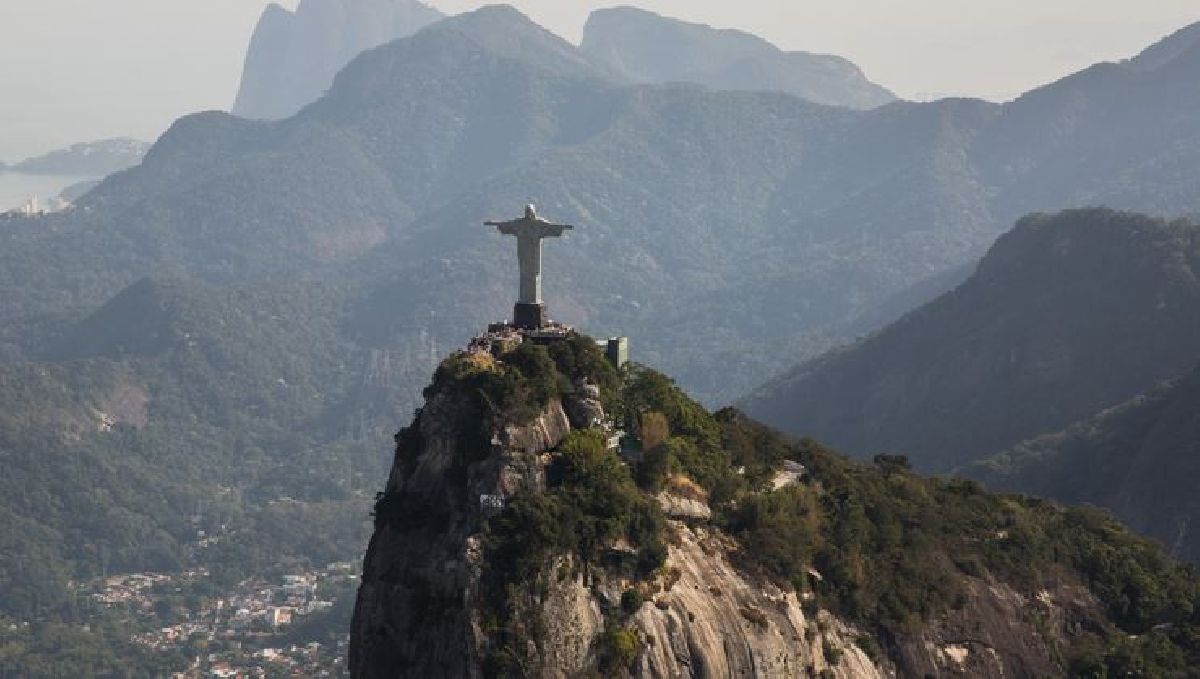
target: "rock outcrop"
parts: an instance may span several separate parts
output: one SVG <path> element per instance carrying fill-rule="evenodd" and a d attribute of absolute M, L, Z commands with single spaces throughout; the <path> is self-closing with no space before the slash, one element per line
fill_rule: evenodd
<path fill-rule="evenodd" d="M 521 424 L 503 423 L 480 436 L 469 396 L 460 388 L 432 389 L 412 425 L 398 434 L 394 466 L 376 509 L 376 530 L 368 549 L 352 629 L 350 667 L 355 677 L 433 676 L 482 678 L 489 641 L 481 590 L 486 520 L 516 495 L 544 492 L 553 450 L 570 434 L 573 422 L 585 426 L 607 421 L 597 388 L 582 381 L 567 399 L 556 398 Z M 539 621 L 536 677 L 572 677 L 596 668 L 599 640 L 624 605 L 623 594 L 635 590 L 643 593 L 638 609 L 620 613 L 642 649 L 632 670 L 637 677 L 708 677 L 785 676 L 828 669 L 839 677 L 871 677 L 887 675 L 854 642 L 860 633 L 826 613 L 805 613 L 797 594 L 733 563 L 738 544 L 708 524 L 712 512 L 703 500 L 664 491 L 658 498 L 671 520 L 667 527 L 670 542 L 665 562 L 651 580 L 635 581 L 627 573 L 580 562 L 573 554 L 563 554 L 544 565 L 546 588 L 535 601 L 526 602 L 523 613 Z M 486 369 L 492 359 L 485 353 L 469 360 Z"/>
<path fill-rule="evenodd" d="M 943 552 L 944 546 L 915 543 L 923 561 L 896 565 L 911 577 L 889 581 L 905 591 L 888 600 L 886 608 L 851 619 L 839 614 L 833 588 L 845 588 L 856 557 L 826 557 L 829 578 L 809 567 L 807 575 L 782 577 L 756 549 L 782 554 L 760 534 L 742 542 L 747 520 L 727 503 L 718 522 L 709 503 L 709 491 L 680 471 L 669 472 L 653 492 L 633 486 L 629 471 L 605 447 L 612 430 L 598 388 L 552 367 L 601 361 L 581 338 L 573 349 L 473 349 L 443 362 L 412 425 L 396 435 L 396 461 L 376 507 L 376 529 L 366 555 L 350 644 L 349 665 L 354 677 L 640 677 L 647 678 L 822 677 L 861 678 L 949 675 L 996 678 L 1062 674 L 1062 655 L 1082 630 L 1111 630 L 1101 602 L 1068 571 L 1030 589 L 994 575 L 971 556 Z M 769 509 L 774 501 L 817 501 L 832 488 L 832 503 L 872 503 L 811 474 L 885 474 L 865 467 L 833 471 L 820 456 L 781 465 L 737 500 Z M 637 529 L 608 530 L 603 526 L 637 510 L 637 501 L 646 501 L 657 514 L 654 543 L 637 537 Z M 918 600 L 926 578 L 953 581 L 957 599 L 940 608 Z M 552 384 L 575 386 L 532 410 L 510 398 Z M 725 417 L 741 436 L 764 450 L 781 444 L 743 418 Z M 650 542 L 662 546 L 662 557 L 646 570 L 640 564 Z M 557 530 L 593 532 L 593 541 L 547 537 Z M 930 483 L 905 474 L 893 460 L 891 483 Z M 803 541 L 805 528 L 790 524 L 797 534 L 774 534 L 779 541 Z M 1008 540 L 1007 530 L 986 533 L 985 541 Z M 625 392 L 623 408 L 641 407 Z M 590 453 L 571 446 L 590 440 Z M 592 545 L 586 552 L 562 545 Z M 581 432 L 572 423 L 602 430 Z M 595 522 L 577 520 L 592 511 Z M 917 562 L 930 573 L 912 572 Z"/>
<path fill-rule="evenodd" d="M 350 663 L 355 677 L 424 676 L 481 677 L 486 636 L 480 618 L 481 531 L 488 512 L 518 493 L 543 490 L 549 454 L 572 429 L 561 402 L 556 399 L 528 423 L 497 429 L 485 458 L 462 467 L 471 437 L 463 435 L 459 403 L 441 393 L 428 401 L 411 428 L 398 435 L 397 459 L 383 496 L 422 516 L 401 517 L 399 522 L 379 524 L 369 548 L 353 624 Z M 854 642 L 860 633 L 827 613 L 807 617 L 796 593 L 739 570 L 729 558 L 737 544 L 713 528 L 674 521 L 669 525 L 673 540 L 661 576 L 642 586 L 649 593 L 630 620 L 645 649 L 636 662 L 636 677 L 773 677 L 829 668 L 836 677 L 887 677 Z M 536 614 L 542 621 L 540 677 L 572 677 L 595 665 L 596 641 L 610 621 L 604 612 L 617 606 L 623 592 L 639 584 L 597 569 L 586 569 L 568 555 L 546 565 L 547 573 L 570 573 L 569 577 L 553 577 Z M 704 522 L 712 515 L 705 503 L 663 493 L 670 514 Z M 826 655 L 840 656 L 835 666 Z"/>
<path fill-rule="evenodd" d="M 500 428 L 478 461 L 467 461 L 478 441 L 464 431 L 462 404 L 444 393 L 429 400 L 411 427 L 397 435 L 397 457 L 377 512 L 377 527 L 368 551 L 354 618 L 350 660 L 355 677 L 409 676 L 479 676 L 481 637 L 474 607 L 479 581 L 479 535 L 488 512 L 502 507 L 505 499 L 523 491 L 536 492 L 545 487 L 545 464 L 541 454 L 557 445 L 571 428 L 560 401 L 555 400 L 527 425 Z"/>

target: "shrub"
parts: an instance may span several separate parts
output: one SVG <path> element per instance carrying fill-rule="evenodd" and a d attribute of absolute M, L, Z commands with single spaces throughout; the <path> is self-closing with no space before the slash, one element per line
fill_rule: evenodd
<path fill-rule="evenodd" d="M 829 640 L 823 640 L 822 645 L 822 650 L 823 656 L 828 664 L 832 666 L 837 666 L 840 662 L 843 652 L 840 648 L 837 648 L 832 645 Z"/>
<path fill-rule="evenodd" d="M 634 629 L 611 626 L 604 631 L 599 640 L 599 646 L 597 654 L 599 669 L 609 675 L 618 671 L 630 669 L 636 661 L 639 653 L 641 644 L 637 633 Z"/>
<path fill-rule="evenodd" d="M 670 426 L 665 416 L 658 412 L 650 411 L 642 414 L 638 424 L 638 433 L 643 449 L 647 451 L 654 449 L 665 443 L 670 436 Z"/>
<path fill-rule="evenodd" d="M 651 449 L 644 450 L 642 461 L 637 465 L 638 484 L 641 488 L 655 495 L 663 489 L 670 467 L 670 455 L 668 449 L 664 446 L 660 445 Z"/>
<path fill-rule="evenodd" d="M 637 612 L 641 607 L 643 603 L 643 597 L 639 590 L 635 588 L 631 588 L 623 591 L 620 601 L 621 610 L 627 614 L 631 615 Z"/>

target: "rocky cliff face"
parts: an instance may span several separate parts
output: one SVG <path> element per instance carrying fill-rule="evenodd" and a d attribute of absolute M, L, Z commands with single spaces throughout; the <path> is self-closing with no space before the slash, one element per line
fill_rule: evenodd
<path fill-rule="evenodd" d="M 501 383 L 518 392 L 526 386 L 504 381 L 507 360 L 535 384 L 536 350 L 512 359 L 484 353 L 459 354 L 442 367 L 412 425 L 398 434 L 394 466 L 376 509 L 376 530 L 368 549 L 353 624 L 349 662 L 354 677 L 624 676 L 647 677 L 739 677 L 1050 676 L 1064 673 L 1064 654 L 1086 632 L 1107 635 L 1112 628 L 1100 599 L 1066 566 L 1049 569 L 1056 575 L 1020 585 L 1012 573 L 1000 579 L 980 558 L 953 551 L 956 540 L 1008 549 L 1009 531 L 986 527 L 1008 505 L 968 487 L 927 482 L 894 469 L 887 475 L 890 497 L 905 498 L 915 489 L 941 513 L 963 517 L 966 505 L 989 507 L 965 529 L 953 518 L 943 526 L 945 545 L 930 545 L 927 533 L 897 534 L 922 561 L 894 563 L 886 586 L 906 590 L 880 593 L 879 610 L 858 594 L 842 599 L 846 587 L 868 590 L 880 585 L 864 579 L 862 558 L 896 559 L 883 551 L 858 557 L 835 512 L 889 512 L 846 484 L 848 474 L 878 481 L 879 472 L 817 457 L 802 463 L 789 461 L 762 482 L 753 481 L 739 501 L 777 515 L 793 499 L 813 509 L 800 513 L 845 541 L 825 548 L 816 544 L 805 574 L 782 577 L 768 554 L 786 554 L 787 546 L 763 541 L 764 519 L 749 519 L 726 500 L 710 507 L 707 491 L 678 471 L 657 489 L 641 491 L 661 515 L 662 559 L 646 569 L 628 567 L 643 556 L 633 531 L 603 538 L 587 553 L 559 546 L 538 552 L 529 543 L 570 520 L 570 513 L 594 512 L 596 498 L 580 493 L 560 515 L 545 500 L 564 487 L 563 461 L 582 428 L 608 422 L 598 389 L 583 382 L 516 418 L 495 418 L 512 405 L 488 390 Z M 737 416 L 723 418 L 744 441 L 725 433 L 726 444 L 738 449 L 751 439 L 760 451 L 781 444 Z M 519 534 L 516 545 L 526 562 L 497 548 L 496 521 Z M 803 526 L 781 522 L 775 540 L 798 544 L 813 538 Z M 925 588 L 944 597 L 957 592 L 944 608 L 929 606 Z M 621 504 L 622 486 L 597 484 L 612 494 L 598 501 Z M 707 427 L 676 413 L 670 420 L 672 428 Z M 858 617 L 833 612 L 838 600 L 851 601 Z M 662 392 L 646 401 L 625 397 L 624 409 L 654 400 L 664 408 Z M 903 599 L 914 596 L 925 613 L 907 612 Z M 575 522 L 570 530 L 597 531 L 596 524 Z M 502 608 L 496 607 L 496 582 L 504 583 Z M 680 452 L 674 466 L 687 472 L 686 454 Z M 522 573 L 497 573 L 497 568 L 521 569 Z M 630 483 L 624 465 L 614 467 Z M 472 381 L 482 374 L 495 382 Z"/>
<path fill-rule="evenodd" d="M 487 513 L 496 503 L 519 492 L 538 492 L 545 484 L 543 453 L 557 445 L 571 428 L 560 401 L 552 402 L 530 423 L 497 431 L 481 459 L 470 461 L 480 441 L 464 433 L 462 404 L 449 395 L 441 395 L 429 400 L 410 428 L 397 435 L 397 457 L 378 510 L 377 527 L 365 559 L 363 579 L 354 616 L 350 663 L 356 676 L 479 676 L 482 644 L 475 601 L 479 583 L 479 536 Z"/>
<path fill-rule="evenodd" d="M 430 400 L 410 429 L 398 435 L 397 457 L 385 493 L 415 515 L 378 526 L 369 548 L 353 624 L 350 664 L 355 677 L 434 676 L 481 678 L 487 641 L 480 610 L 481 536 L 490 503 L 524 492 L 538 492 L 544 488 L 550 452 L 571 430 L 567 409 L 596 408 L 597 403 L 567 405 L 556 399 L 528 423 L 497 429 L 486 458 L 463 466 L 471 436 L 463 437 L 459 404 L 441 394 Z M 641 586 L 648 596 L 630 619 L 645 647 L 632 674 L 643 677 L 769 677 L 829 669 L 837 677 L 887 677 L 854 642 L 859 632 L 826 613 L 806 616 L 797 594 L 738 570 L 729 559 L 737 544 L 710 526 L 671 522 L 673 539 L 662 575 Z M 551 584 L 532 612 L 543 624 L 537 676 L 570 678 L 595 668 L 596 643 L 610 621 L 606 611 L 619 607 L 623 593 L 638 584 L 600 569 L 584 569 L 572 556 L 564 555 L 546 566 L 546 572 L 570 575 L 548 578 Z M 836 666 L 828 655 L 840 656 Z"/>
<path fill-rule="evenodd" d="M 398 434 L 395 462 L 376 512 L 376 530 L 368 550 L 352 628 L 350 667 L 355 677 L 433 676 L 482 678 L 490 640 L 481 595 L 486 520 L 510 497 L 543 491 L 553 452 L 572 430 L 571 421 L 581 425 L 607 420 L 595 390 L 582 390 L 583 396 L 553 399 L 533 417 L 518 425 L 503 423 L 481 437 L 474 430 L 476 412 L 459 389 L 432 392 L 411 426 Z M 707 524 L 707 504 L 662 492 L 661 501 L 671 514 L 690 521 L 672 520 L 668 528 L 672 537 L 665 563 L 653 579 L 637 582 L 623 573 L 584 563 L 565 553 L 544 564 L 546 586 L 538 598 L 518 602 L 519 616 L 534 618 L 542 631 L 534 654 L 538 666 L 527 674 L 546 677 L 574 677 L 596 669 L 599 639 L 611 627 L 626 591 L 645 593 L 639 607 L 625 614 L 642 647 L 631 673 L 646 677 L 691 677 L 779 676 L 829 668 L 835 677 L 886 676 L 854 642 L 858 632 L 829 615 L 805 614 L 797 594 L 736 568 L 730 556 L 737 544 Z"/>

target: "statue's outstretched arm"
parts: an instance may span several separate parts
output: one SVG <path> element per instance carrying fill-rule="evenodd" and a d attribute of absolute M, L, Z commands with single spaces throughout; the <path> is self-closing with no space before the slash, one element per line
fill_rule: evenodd
<path fill-rule="evenodd" d="M 539 225 L 540 227 L 540 237 L 560 237 L 564 230 L 569 230 L 575 228 L 571 225 L 547 223 L 543 223 Z"/>

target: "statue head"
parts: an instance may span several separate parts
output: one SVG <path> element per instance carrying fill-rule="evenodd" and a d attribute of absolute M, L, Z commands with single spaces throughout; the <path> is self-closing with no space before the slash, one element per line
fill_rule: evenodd
<path fill-rule="evenodd" d="M 535 219 L 537 218 L 535 205 L 531 204 L 527 204 L 525 208 L 525 217 L 528 219 Z"/>

